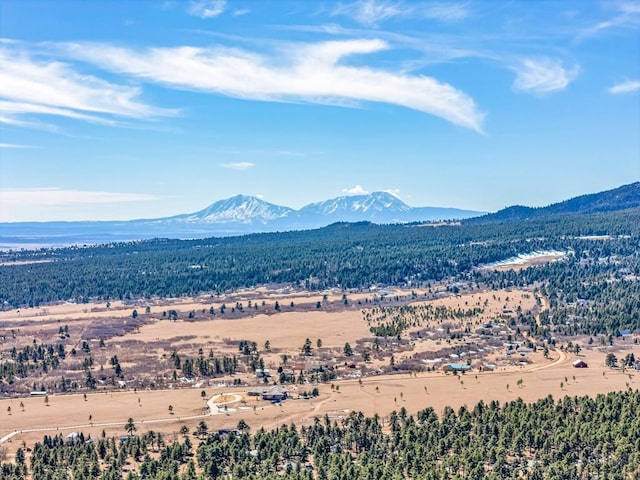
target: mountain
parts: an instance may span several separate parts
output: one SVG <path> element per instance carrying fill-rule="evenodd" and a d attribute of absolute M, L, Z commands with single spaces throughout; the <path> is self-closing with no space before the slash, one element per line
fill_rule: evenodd
<path fill-rule="evenodd" d="M 640 208 L 640 181 L 607 191 L 581 196 L 540 208 L 515 205 L 487 215 L 480 212 L 450 208 L 424 207 L 411 207 L 387 192 L 375 192 L 367 195 L 343 196 L 307 205 L 298 210 L 269 203 L 255 197 L 240 195 L 216 202 L 197 212 L 169 217 L 126 221 L 39 222 L 0 223 L 0 248 L 32 248 L 42 246 L 50 246 L 107 243 L 155 238 L 195 238 L 231 236 L 253 233 L 313 229 L 339 222 L 404 223 L 458 219 L 470 223 L 484 223 L 510 221 L 519 222 L 538 217 L 577 214 L 586 214 L 633 208 Z"/>
<path fill-rule="evenodd" d="M 252 196 L 238 195 L 216 202 L 197 212 L 161 218 L 124 221 L 78 222 L 46 222 L 0 223 L 0 247 L 13 248 L 17 246 L 74 244 L 91 243 L 105 243 L 158 237 L 179 238 L 201 238 L 209 236 L 227 236 L 251 233 L 319 228 L 337 222 L 399 223 L 467 218 L 479 215 L 483 212 L 447 208 L 427 207 L 412 208 L 396 197 L 386 192 L 375 192 L 367 195 L 343 196 L 308 205 L 298 210 L 269 203 Z"/>
<path fill-rule="evenodd" d="M 382 223 L 402 222 L 407 213 L 413 209 L 397 198 L 386 192 L 375 192 L 367 195 L 343 196 L 321 202 L 309 204 L 298 211 L 299 215 L 306 216 L 313 216 L 329 218 L 334 221 L 368 221 Z"/>
<path fill-rule="evenodd" d="M 575 214 L 587 214 L 621 210 L 633 208 L 640 208 L 640 182 L 631 183 L 614 189 L 592 194 L 581 195 L 561 202 L 538 208 L 517 205 L 508 207 L 497 212 L 466 221 L 471 222 L 520 221 L 547 216 Z"/>
<path fill-rule="evenodd" d="M 312 229 L 338 222 L 400 223 L 461 219 L 472 223 L 485 222 L 519 221 L 553 215 L 585 214 L 640 207 L 640 181 L 607 191 L 580 196 L 541 208 L 535 208 L 516 205 L 485 216 L 480 212 L 450 208 L 424 207 L 410 207 L 398 198 L 386 192 L 376 192 L 365 195 L 343 196 L 307 205 L 298 210 L 266 202 L 256 197 L 241 195 L 218 201 L 197 212 L 162 218 L 125 221 L 77 222 L 44 222 L 0 223 L 0 248 L 11 248 L 116 242 L 160 237 L 173 238 L 200 238 L 214 236 L 228 236 L 262 232 Z"/>
<path fill-rule="evenodd" d="M 406 212 L 412 209 L 398 198 L 391 194 L 386 192 L 375 192 L 370 194 L 364 195 L 343 196 L 321 202 L 309 204 L 301 209 L 299 213 L 308 213 L 326 215 L 330 215 L 339 212 L 342 214 L 365 214 L 389 212 Z"/>
<path fill-rule="evenodd" d="M 315 227 L 334 222 L 355 222 L 366 221 L 374 223 L 403 223 L 410 222 L 468 218 L 479 215 L 480 212 L 457 209 L 433 207 L 411 207 L 392 194 L 385 192 L 374 192 L 364 195 L 343 196 L 316 203 L 309 204 L 298 211 L 298 218 L 303 218 L 307 225 Z"/>
<path fill-rule="evenodd" d="M 255 197 L 242 195 L 237 195 L 228 199 L 217 201 L 206 208 L 197 212 L 190 214 L 185 214 L 157 220 L 163 222 L 206 223 L 204 224 L 227 223 L 252 224 L 260 224 L 265 225 L 277 219 L 285 218 L 295 212 L 293 209 L 269 203 Z"/>

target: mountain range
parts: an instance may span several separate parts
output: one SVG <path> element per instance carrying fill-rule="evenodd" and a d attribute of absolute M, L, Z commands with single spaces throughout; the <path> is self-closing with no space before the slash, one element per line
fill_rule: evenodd
<path fill-rule="evenodd" d="M 161 237 L 176 238 L 200 238 L 208 236 L 225 236 L 252 233 L 309 229 L 318 228 L 337 222 L 399 223 L 467 218 L 484 214 L 482 212 L 452 208 L 424 207 L 410 207 L 398 198 L 388 192 L 376 192 L 365 195 L 343 196 L 307 205 L 298 210 L 273 204 L 252 196 L 238 195 L 216 202 L 197 212 L 161 218 L 125 221 L 35 222 L 0 223 L 0 246 L 40 243 L 49 244 L 102 243 L 107 242 Z"/>
<path fill-rule="evenodd" d="M 405 223 L 414 222 L 426 222 L 455 219 L 467 222 L 486 222 L 525 221 L 546 216 L 595 213 L 633 208 L 640 208 L 640 181 L 607 191 L 579 196 L 544 207 L 537 208 L 515 205 L 490 214 L 482 212 L 449 208 L 427 207 L 411 207 L 390 193 L 376 192 L 365 195 L 343 196 L 307 205 L 298 210 L 273 204 L 252 196 L 238 195 L 216 202 L 197 212 L 161 218 L 125 221 L 0 223 L 0 248 L 31 248 L 35 246 L 103 243 L 159 237 L 174 238 L 198 238 L 267 232 L 312 229 L 338 222 Z"/>
<path fill-rule="evenodd" d="M 298 210 L 269 203 L 252 196 L 238 195 L 214 203 L 204 209 L 194 213 L 159 219 L 156 221 L 175 224 L 232 225 L 238 226 L 247 225 L 259 225 L 275 227 L 276 230 L 284 230 L 316 228 L 337 222 L 353 222 L 368 221 L 374 223 L 398 223 L 452 219 L 463 219 L 483 214 L 482 212 L 449 208 L 427 207 L 410 207 L 398 198 L 388 192 L 374 192 L 364 195 L 343 196 L 307 205 Z"/>

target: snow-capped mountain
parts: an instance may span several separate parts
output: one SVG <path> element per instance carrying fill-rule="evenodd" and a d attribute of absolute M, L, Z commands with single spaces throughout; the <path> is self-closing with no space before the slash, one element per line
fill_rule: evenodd
<path fill-rule="evenodd" d="M 404 221 L 403 219 L 412 209 L 398 198 L 387 192 L 375 192 L 365 195 L 343 196 L 321 202 L 313 203 L 306 206 L 299 210 L 299 215 L 317 215 L 327 217 L 332 217 L 334 221 L 361 221 L 365 220 L 374 222 L 377 221 L 389 222 L 396 218 L 400 221 Z"/>
<path fill-rule="evenodd" d="M 200 238 L 212 236 L 227 236 L 252 233 L 309 229 L 322 227 L 337 222 L 353 222 L 368 221 L 374 223 L 396 223 L 467 218 L 480 215 L 484 212 L 428 207 L 414 208 L 407 205 L 396 197 L 386 192 L 375 192 L 367 195 L 345 196 L 307 205 L 298 210 L 269 203 L 253 196 L 237 195 L 214 203 L 202 210 L 192 213 L 162 218 L 125 221 L 75 222 L 33 222 L 0 224 L 0 245 L 25 245 L 37 243 L 48 245 L 98 243 L 160 237 L 165 238 Z"/>
<path fill-rule="evenodd" d="M 197 223 L 230 223 L 251 224 L 253 223 L 264 224 L 286 217 L 295 212 L 293 209 L 269 203 L 252 196 L 241 195 L 237 195 L 230 198 L 218 201 L 212 204 L 206 208 L 195 213 L 176 216 L 166 220 L 173 219 L 180 222 Z"/>

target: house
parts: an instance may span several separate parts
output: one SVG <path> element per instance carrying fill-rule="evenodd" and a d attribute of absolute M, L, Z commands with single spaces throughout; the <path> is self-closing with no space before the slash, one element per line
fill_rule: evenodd
<path fill-rule="evenodd" d="M 263 400 L 272 401 L 280 401 L 284 400 L 289 397 L 286 388 L 281 386 L 272 386 L 270 387 L 260 388 L 256 388 L 248 390 L 247 393 L 248 396 L 261 396 Z"/>
<path fill-rule="evenodd" d="M 449 363 L 442 368 L 446 371 L 459 372 L 463 372 L 463 373 L 470 370 L 471 366 L 467 364 L 461 363 Z"/>
<path fill-rule="evenodd" d="M 574 368 L 587 368 L 588 366 L 588 364 L 584 361 L 580 359 L 576 360 L 572 364 Z"/>
<path fill-rule="evenodd" d="M 288 396 L 287 390 L 285 388 L 278 386 L 273 386 L 263 391 L 262 396 L 263 400 L 274 401 L 280 401 L 285 400 Z"/>
<path fill-rule="evenodd" d="M 47 392 L 45 391 L 31 391 L 30 394 L 30 396 L 46 396 L 47 394 Z"/>

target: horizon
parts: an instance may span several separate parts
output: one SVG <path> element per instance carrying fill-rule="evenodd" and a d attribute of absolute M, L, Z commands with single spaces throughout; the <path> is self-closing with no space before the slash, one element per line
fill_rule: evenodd
<path fill-rule="evenodd" d="M 539 207 L 637 182 L 640 171 L 640 1 L 517 2 L 505 4 L 481 0 L 462 3 L 368 0 L 325 2 L 201 0 L 185 2 L 59 2 L 6 0 L 0 4 L 0 222 L 113 221 L 166 217 L 193 212 L 239 193 L 294 209 L 336 197 L 386 191 L 412 207 L 428 206 L 492 212 L 514 205 Z"/>
<path fill-rule="evenodd" d="M 76 222 L 113 222 L 147 220 L 158 220 L 175 216 L 194 215 L 203 212 L 220 203 L 223 203 L 238 197 L 245 199 L 254 199 L 272 206 L 280 208 L 287 208 L 297 213 L 307 207 L 339 199 L 353 197 L 368 197 L 377 194 L 387 194 L 412 209 L 428 208 L 447 210 L 459 210 L 462 212 L 475 213 L 479 216 L 496 213 L 502 210 L 515 207 L 530 208 L 545 208 L 577 198 L 604 193 L 609 191 L 640 184 L 640 181 L 627 184 L 621 185 L 615 188 L 599 192 L 587 192 L 565 199 L 549 204 L 533 207 L 529 205 L 512 204 L 495 211 L 485 211 L 465 209 L 461 209 L 457 207 L 436 205 L 410 205 L 392 192 L 386 191 L 379 191 L 369 192 L 365 194 L 348 194 L 309 203 L 297 208 L 282 204 L 275 204 L 257 196 L 237 193 L 229 197 L 216 200 L 197 210 L 188 212 L 182 212 L 176 215 L 163 217 L 134 218 L 125 220 L 110 219 L 96 220 L 53 220 L 49 222 L 63 223 L 67 222 L 71 223 Z M 8 222 L 4 222 L 0 221 L 0 223 L 46 223 L 46 221 Z"/>
<path fill-rule="evenodd" d="M 457 209 L 457 207 L 430 205 L 409 205 L 397 196 L 390 192 L 382 191 L 377 191 L 364 194 L 352 194 L 342 195 L 338 197 L 311 202 L 298 208 L 294 208 L 283 204 L 276 204 L 263 199 L 257 196 L 238 193 L 228 197 L 216 200 L 201 208 L 195 211 L 187 212 L 183 212 L 177 215 L 192 215 L 208 209 L 217 204 L 239 197 L 253 199 L 278 207 L 288 208 L 297 212 L 306 207 L 311 205 L 333 200 L 340 198 L 353 197 L 364 197 L 380 193 L 384 193 L 390 195 L 411 208 L 424 208 L 447 209 Z M 104 220 L 78 220 L 82 222 L 99 222 L 128 221 L 126 220 L 118 220 L 106 219 Z M 153 220 L 163 218 L 171 218 L 169 217 L 154 217 L 152 218 L 134 218 L 129 220 Z M 47 223 L 38 221 L 28 222 L 4 222 L 0 221 L 0 223 Z M 473 211 L 481 215 L 493 212 Z M 54 220 L 50 222 L 74 222 L 66 220 Z M 473 210 L 458 209 L 458 210 L 471 211 Z"/>

